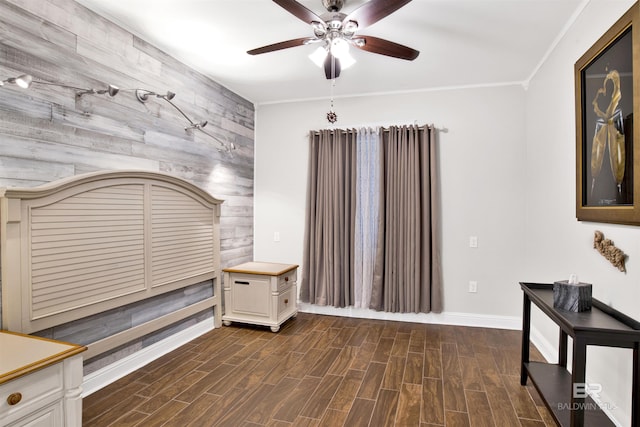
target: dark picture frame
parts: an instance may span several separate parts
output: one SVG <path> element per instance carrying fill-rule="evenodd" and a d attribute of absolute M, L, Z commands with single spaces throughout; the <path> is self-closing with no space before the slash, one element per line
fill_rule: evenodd
<path fill-rule="evenodd" d="M 640 126 L 634 126 L 633 118 L 638 116 L 640 84 L 640 27 L 638 23 L 640 8 L 636 2 L 575 64 L 576 132 L 576 218 L 581 221 L 603 222 L 625 224 L 640 224 Z"/>

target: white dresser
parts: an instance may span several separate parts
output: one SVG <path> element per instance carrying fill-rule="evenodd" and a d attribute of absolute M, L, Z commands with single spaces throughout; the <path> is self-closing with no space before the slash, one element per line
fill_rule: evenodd
<path fill-rule="evenodd" d="M 10 426 L 15 427 L 80 427 L 82 423 L 82 401 L 83 361 L 81 353 L 87 349 L 85 347 L 6 331 L 0 331 L 0 427 Z"/>
<path fill-rule="evenodd" d="M 234 321 L 244 323 L 269 326 L 273 332 L 278 332 L 281 324 L 297 314 L 297 271 L 298 265 L 260 262 L 248 262 L 231 268 L 224 269 L 224 283 L 225 313 L 222 317 L 223 323 L 228 326 Z"/>

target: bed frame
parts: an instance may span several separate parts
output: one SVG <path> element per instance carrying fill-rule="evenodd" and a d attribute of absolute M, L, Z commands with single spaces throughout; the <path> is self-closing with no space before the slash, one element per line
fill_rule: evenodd
<path fill-rule="evenodd" d="M 202 282 L 212 281 L 212 296 L 163 316 L 91 343 L 81 343 L 88 346 L 85 360 L 208 309 L 213 309 L 214 327 L 221 325 L 220 279 L 220 238 L 219 225 L 221 201 L 199 188 L 181 179 L 160 173 L 141 171 L 113 171 L 79 175 L 33 188 L 0 188 L 0 263 L 2 282 L 2 328 L 16 332 L 33 333 Z"/>

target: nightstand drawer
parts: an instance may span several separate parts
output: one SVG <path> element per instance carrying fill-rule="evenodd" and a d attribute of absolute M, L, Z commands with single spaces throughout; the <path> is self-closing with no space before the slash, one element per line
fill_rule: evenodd
<path fill-rule="evenodd" d="M 297 277 L 297 269 L 294 269 L 278 277 L 278 290 L 281 291 L 295 283 L 296 283 Z"/>
<path fill-rule="evenodd" d="M 278 296 L 278 317 L 292 310 L 296 310 L 296 286 L 292 286 L 283 292 Z"/>
<path fill-rule="evenodd" d="M 56 364 L 49 367 L 24 376 L 4 384 L 0 385 L 0 420 L 10 418 L 15 419 L 33 411 L 35 407 L 40 407 L 63 397 L 63 368 L 61 364 Z"/>
<path fill-rule="evenodd" d="M 232 311 L 236 313 L 240 313 L 261 316 L 269 316 L 269 305 L 264 302 L 269 300 L 270 294 L 269 279 L 261 277 L 241 274 L 236 274 L 231 279 L 231 296 L 233 303 Z"/>
<path fill-rule="evenodd" d="M 65 426 L 64 421 L 64 406 L 62 401 L 58 400 L 34 412 L 30 412 L 25 417 L 18 419 L 18 420 L 7 425 L 7 427 L 60 427 Z M 0 420 L 0 425 L 5 426 L 1 422 Z"/>

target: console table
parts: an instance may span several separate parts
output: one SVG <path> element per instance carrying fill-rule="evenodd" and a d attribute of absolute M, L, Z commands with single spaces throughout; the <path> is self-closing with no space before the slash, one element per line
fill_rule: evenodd
<path fill-rule="evenodd" d="M 633 373 L 631 426 L 639 426 L 640 396 L 637 391 L 640 380 L 639 352 L 640 346 L 640 323 L 593 298 L 591 311 L 574 312 L 553 308 L 553 285 L 520 282 L 524 295 L 523 314 L 521 372 L 521 384 L 526 386 L 527 378 L 531 378 L 534 385 L 555 419 L 560 426 L 583 427 L 598 427 L 615 426 L 611 421 L 584 392 L 589 386 L 584 387 L 585 380 L 586 350 L 588 345 L 606 346 L 633 349 Z M 559 359 L 558 364 L 531 362 L 529 351 L 531 308 L 532 301 L 544 313 L 559 326 Z M 567 370 L 567 355 L 568 335 L 573 338 L 573 353 L 571 374 Z"/>

